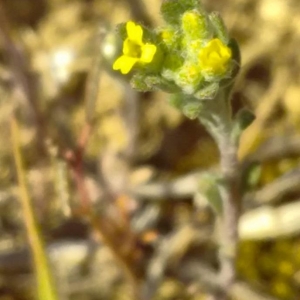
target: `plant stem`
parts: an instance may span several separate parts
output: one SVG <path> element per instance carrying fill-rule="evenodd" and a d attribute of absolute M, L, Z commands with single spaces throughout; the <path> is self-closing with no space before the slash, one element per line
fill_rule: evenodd
<path fill-rule="evenodd" d="M 238 237 L 238 229 L 239 207 L 240 200 L 239 185 L 237 178 L 238 171 L 237 148 L 232 141 L 230 135 L 224 135 L 219 145 L 221 160 L 221 170 L 223 175 L 224 183 L 220 188 L 220 191 L 223 204 L 223 214 L 221 218 L 221 238 L 220 253 L 219 255 L 221 268 L 220 273 L 220 280 L 222 285 L 225 290 L 229 289 L 234 282 L 235 278 L 235 262 Z"/>
<path fill-rule="evenodd" d="M 240 201 L 241 197 L 239 189 L 239 179 L 238 181 L 239 166 L 237 156 L 237 146 L 232 136 L 232 122 L 231 109 L 229 101 L 229 94 L 226 90 L 219 93 L 215 99 L 205 102 L 203 110 L 199 118 L 200 121 L 210 133 L 216 142 L 218 146 L 220 154 L 220 161 L 222 176 L 222 181 L 219 187 L 223 209 L 220 218 L 220 246 L 219 253 L 220 271 L 219 278 L 224 294 L 219 299 L 226 299 L 226 295 L 235 281 L 236 272 L 235 263 L 238 239 L 238 224 Z"/>

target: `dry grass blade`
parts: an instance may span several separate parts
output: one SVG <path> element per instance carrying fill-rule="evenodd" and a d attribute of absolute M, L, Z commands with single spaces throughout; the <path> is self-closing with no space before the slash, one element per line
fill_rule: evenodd
<path fill-rule="evenodd" d="M 34 266 L 37 282 L 38 300 L 58 300 L 58 297 L 50 268 L 43 243 L 33 209 L 32 203 L 30 197 L 27 187 L 24 166 L 20 146 L 20 141 L 19 126 L 16 119 L 12 117 L 11 124 L 12 142 L 13 152 L 16 168 L 20 192 L 20 199 L 23 212 L 24 221 L 33 258 Z"/>

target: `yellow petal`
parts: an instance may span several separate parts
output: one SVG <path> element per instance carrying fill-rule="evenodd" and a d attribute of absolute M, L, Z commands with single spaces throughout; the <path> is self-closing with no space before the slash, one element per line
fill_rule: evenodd
<path fill-rule="evenodd" d="M 222 41 L 216 38 L 210 41 L 207 46 L 209 48 L 211 48 L 211 51 L 215 51 L 219 53 L 220 57 L 227 59 L 231 58 L 231 49 L 222 43 Z"/>
<path fill-rule="evenodd" d="M 124 41 L 123 46 L 123 54 L 127 56 L 134 57 L 139 57 L 141 52 L 141 46 L 134 43 L 128 38 Z"/>
<path fill-rule="evenodd" d="M 201 50 L 199 54 L 199 58 L 203 69 L 211 72 L 215 74 L 220 74 L 225 73 L 228 66 L 228 61 L 230 60 L 232 53 L 231 54 L 231 49 L 222 43 L 222 41 L 216 38 L 216 39 L 211 40 L 206 46 L 206 47 Z"/>
<path fill-rule="evenodd" d="M 227 58 L 225 59 L 230 59 L 232 55 L 232 52 L 230 48 L 228 47 L 222 47 L 220 52 L 222 57 Z"/>
<path fill-rule="evenodd" d="M 133 58 L 128 56 L 123 55 L 116 60 L 113 65 L 113 70 L 120 70 L 122 74 L 128 74 L 134 65 L 138 60 L 137 58 Z"/>
<path fill-rule="evenodd" d="M 157 47 L 155 45 L 151 44 L 144 44 L 141 48 L 141 56 L 139 60 L 141 62 L 146 63 L 150 63 L 152 61 L 157 49 Z"/>
<path fill-rule="evenodd" d="M 131 44 L 131 43 L 129 39 L 127 38 L 123 43 L 123 53 L 124 55 L 128 55 L 130 54 L 131 46 L 130 48 Z"/>
<path fill-rule="evenodd" d="M 128 38 L 134 43 L 139 44 L 137 45 L 142 45 L 143 31 L 142 27 L 139 25 L 138 25 L 131 21 L 130 21 L 126 23 L 126 27 L 127 33 Z"/>
<path fill-rule="evenodd" d="M 219 48 L 223 46 L 221 45 L 223 45 L 219 39 L 215 39 L 211 40 L 207 45 L 207 49 L 208 48 L 212 51 L 218 51 Z"/>

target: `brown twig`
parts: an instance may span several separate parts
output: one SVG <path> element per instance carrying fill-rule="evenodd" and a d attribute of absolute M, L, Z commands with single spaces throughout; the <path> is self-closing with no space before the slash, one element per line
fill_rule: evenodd
<path fill-rule="evenodd" d="M 198 278 L 201 284 L 205 285 L 206 288 L 208 288 L 216 293 L 220 293 L 224 288 L 218 281 L 218 276 L 217 272 L 213 270 L 210 266 L 198 260 L 188 260 L 183 262 L 184 268 L 179 270 L 179 277 L 184 281 L 194 281 L 194 278 Z M 245 282 L 237 281 L 230 288 L 226 288 L 225 290 L 228 294 L 228 295 L 234 299 L 245 300 L 276 300 L 276 298 L 263 294 L 262 292 L 247 284 Z M 215 298 L 219 300 L 221 298 Z"/>
<path fill-rule="evenodd" d="M 94 213 L 89 194 L 85 181 L 83 161 L 85 147 L 86 147 L 91 131 L 90 125 L 86 125 L 83 129 L 79 139 L 78 140 L 78 146 L 76 150 L 70 150 L 65 153 L 64 157 L 70 167 L 81 201 L 81 212 L 80 214 L 87 218 L 96 232 L 100 235 L 103 241 L 113 254 L 115 259 L 119 264 L 123 270 L 133 289 L 133 299 L 139 299 L 139 281 L 134 267 L 136 264 L 136 252 L 132 250 L 135 249 L 137 244 L 136 237 L 132 234 L 128 224 L 126 222 L 116 206 L 116 197 L 119 196 L 109 193 L 104 194 L 110 197 L 110 201 L 104 201 L 105 207 L 102 207 L 102 212 L 99 214 Z"/>
<path fill-rule="evenodd" d="M 96 209 L 92 205 L 88 189 L 86 185 L 84 165 L 84 154 L 93 130 L 95 105 L 99 90 L 99 82 L 101 70 L 101 65 L 99 56 L 97 53 L 87 81 L 85 98 L 86 108 L 86 122 L 82 129 L 78 139 L 75 148 L 61 151 L 62 156 L 67 162 L 69 166 L 77 188 L 81 204 L 80 215 L 89 220 L 95 232 L 99 235 L 104 244 L 108 247 L 130 283 L 132 288 L 132 293 L 133 299 L 139 299 L 140 293 L 139 281 L 136 268 L 139 252 L 136 251 L 138 242 L 137 237 L 133 234 L 128 222 L 127 216 L 124 215 L 117 206 L 117 200 L 120 195 L 113 191 L 107 179 L 100 168 L 99 177 L 99 183 L 103 192 L 103 200 L 100 212 L 96 213 Z"/>
<path fill-rule="evenodd" d="M 62 152 L 63 157 L 68 164 L 72 173 L 72 175 L 76 183 L 77 188 L 81 201 L 83 211 L 87 212 L 91 209 L 91 205 L 87 189 L 84 180 L 84 154 L 90 137 L 92 132 L 92 125 L 90 122 L 86 122 L 82 129 L 78 139 L 76 143 L 76 148 L 72 150 L 70 149 Z"/>
<path fill-rule="evenodd" d="M 37 141 L 40 151 L 45 152 L 44 144 L 45 136 L 45 131 L 44 120 L 39 107 L 38 103 L 37 92 L 36 94 L 37 87 L 37 83 L 33 79 L 33 75 L 29 72 L 28 67 L 28 63 L 19 45 L 14 42 L 11 33 L 10 22 L 7 16 L 7 14 L 2 3 L 0 1 L 0 37 L 3 41 L 4 49 L 11 67 L 12 72 L 15 83 L 20 93 L 21 97 L 18 97 L 18 100 L 25 103 L 30 110 L 31 118 L 34 122 L 37 132 Z"/>
<path fill-rule="evenodd" d="M 271 182 L 263 187 L 257 191 L 247 194 L 244 199 L 245 205 L 251 206 L 260 204 L 273 204 L 277 203 L 281 200 L 285 199 L 285 195 L 299 193 L 300 189 L 299 181 L 300 175 L 300 169 L 296 168 Z"/>

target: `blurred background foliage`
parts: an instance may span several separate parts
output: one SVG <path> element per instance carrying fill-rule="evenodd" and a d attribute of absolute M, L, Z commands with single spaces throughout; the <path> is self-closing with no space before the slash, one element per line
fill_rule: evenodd
<path fill-rule="evenodd" d="M 178 266 L 182 261 L 199 257 L 206 262 L 216 266 L 213 215 L 206 205 L 197 198 L 197 174 L 206 169 L 217 169 L 218 151 L 211 138 L 197 121 L 187 120 L 166 101 L 167 95 L 160 92 L 139 94 L 131 90 L 127 83 L 111 71 L 101 52 L 110 51 L 110 35 L 116 24 L 132 19 L 147 25 L 159 25 L 162 21 L 159 14 L 160 0 L 145 1 L 141 0 L 2 0 L 0 7 L 0 129 L 0 299 L 32 299 L 34 289 L 29 252 L 18 195 L 18 185 L 12 152 L 10 122 L 12 115 L 16 115 L 20 124 L 20 139 L 30 194 L 58 285 L 61 299 L 130 299 L 129 292 L 116 258 L 118 250 L 113 251 L 104 231 L 122 243 L 130 245 L 133 258 L 138 261 L 136 273 L 142 278 L 147 276 L 151 260 L 156 258 L 166 269 L 157 286 L 156 299 L 205 299 L 206 286 L 198 285 L 197 277 L 187 283 L 178 279 Z M 240 160 L 246 165 L 244 211 L 240 226 L 241 242 L 238 264 L 239 277 L 255 288 L 278 299 L 300 299 L 300 98 L 300 2 L 296 0 L 203 0 L 208 9 L 220 11 L 232 35 L 240 44 L 242 55 L 242 68 L 236 83 L 232 104 L 234 113 L 244 106 L 255 112 L 256 120 L 243 134 L 239 151 Z M 103 217 L 99 229 L 91 216 L 107 215 L 123 230 L 120 235 L 110 230 L 111 224 Z M 158 245 L 169 237 L 174 245 L 164 261 L 164 248 Z"/>

